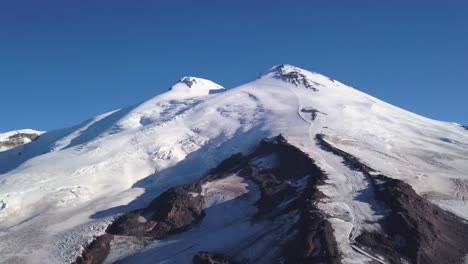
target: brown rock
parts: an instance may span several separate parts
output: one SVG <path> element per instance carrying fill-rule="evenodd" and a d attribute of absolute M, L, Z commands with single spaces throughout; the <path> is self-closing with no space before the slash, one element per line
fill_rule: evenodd
<path fill-rule="evenodd" d="M 110 248 L 110 244 L 113 239 L 113 236 L 109 234 L 105 234 L 99 237 L 98 237 L 91 242 L 85 249 L 80 257 L 78 257 L 75 263 L 78 264 L 98 264 L 103 263 L 106 257 L 108 256 Z"/>

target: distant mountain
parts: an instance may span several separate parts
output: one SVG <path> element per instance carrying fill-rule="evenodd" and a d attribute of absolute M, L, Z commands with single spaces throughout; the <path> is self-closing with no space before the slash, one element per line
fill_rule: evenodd
<path fill-rule="evenodd" d="M 227 89 L 211 81 L 194 77 L 184 77 L 166 92 L 139 104 L 100 115 L 75 126 L 42 134 L 34 141 L 0 153 L 0 263 L 233 263 L 462 263 L 468 259 L 468 131 L 458 124 L 432 120 L 393 106 L 333 79 L 290 65 L 278 65 L 261 74 L 259 78 L 235 88 Z"/>
<path fill-rule="evenodd" d="M 4 133 L 0 133 L 0 151 L 5 151 L 19 145 L 25 144 L 35 140 L 39 138 L 40 135 L 45 132 L 42 132 L 29 129 L 23 129 L 25 130 L 20 130 L 12 131 Z"/>

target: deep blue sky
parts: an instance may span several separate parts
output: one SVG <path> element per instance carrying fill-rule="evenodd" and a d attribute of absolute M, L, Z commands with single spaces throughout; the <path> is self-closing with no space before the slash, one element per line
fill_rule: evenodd
<path fill-rule="evenodd" d="M 288 63 L 319 72 L 352 85 L 361 90 L 395 105 L 432 118 L 468 124 L 468 4 L 464 1 L 311 1 L 274 1 L 222 1 L 188 0 L 184 1 L 58 0 L 1 0 L 0 6 L 0 131 L 27 128 L 48 130 L 73 125 L 98 114 L 140 102 L 164 91 L 182 76 L 189 75 L 207 78 L 231 88 L 253 79 L 260 73 L 277 64 Z"/>

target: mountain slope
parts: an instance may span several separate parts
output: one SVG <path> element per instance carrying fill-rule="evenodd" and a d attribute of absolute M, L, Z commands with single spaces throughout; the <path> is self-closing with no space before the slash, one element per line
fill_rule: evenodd
<path fill-rule="evenodd" d="M 167 92 L 134 106 L 101 115 L 74 127 L 45 133 L 34 142 L 0 153 L 0 253 L 5 260 L 30 263 L 38 259 L 55 263 L 72 262 L 84 252 L 96 252 L 87 246 L 94 237 L 102 235 L 109 225 L 113 226 L 119 214 L 147 207 L 151 201 L 168 190 L 203 179 L 224 160 L 237 153 L 249 156 L 262 139 L 282 134 L 287 143 L 301 151 L 327 176 L 314 186 L 324 197 L 314 197 L 314 205 L 330 226 L 328 235 L 334 239 L 341 263 L 389 262 L 393 256 L 380 256 L 377 248 L 366 249 L 362 234 L 384 232 L 386 220 L 393 209 L 383 204 L 374 188 L 374 175 L 380 174 L 409 184 L 420 197 L 463 219 L 468 219 L 468 208 L 464 200 L 468 190 L 468 132 L 458 125 L 428 119 L 395 107 L 322 75 L 288 65 L 279 65 L 269 70 L 256 80 L 228 91 L 210 81 L 192 77 L 184 77 Z M 173 252 L 169 245 L 175 240 L 189 247 L 197 230 L 207 225 L 211 228 L 218 226 L 222 232 L 209 234 L 229 234 L 226 223 L 232 221 L 244 228 L 247 238 L 263 223 L 255 224 L 251 218 L 256 212 L 260 192 L 254 178 L 241 178 L 233 174 L 222 185 L 219 192 L 230 199 L 216 198 L 219 206 L 215 214 L 206 213 L 200 225 L 187 225 L 188 232 L 176 231 L 173 238 L 168 234 L 152 240 L 118 240 L 125 246 L 112 248 L 108 261 L 125 258 L 144 262 L 164 251 Z M 241 262 L 263 251 L 248 247 L 237 249 L 237 255 L 221 252 L 234 242 L 222 239 L 202 250 L 229 255 L 234 261 Z M 316 135 L 323 135 L 325 142 L 371 168 L 373 172 L 357 170 L 347 165 L 343 157 L 324 148 Z M 396 249 L 396 256 L 417 263 L 418 259 Z M 278 166 L 270 155 L 258 169 Z M 296 200 L 305 195 L 299 184 L 290 199 Z M 212 217 L 233 210 L 222 220 Z M 194 254 L 190 255 L 178 252 L 181 258 L 191 259 Z M 322 255 L 324 261 L 328 261 L 333 253 Z M 278 185 L 294 186 L 293 180 Z M 229 195 L 231 187 L 241 194 Z M 174 261 L 170 252 L 165 261 Z"/>

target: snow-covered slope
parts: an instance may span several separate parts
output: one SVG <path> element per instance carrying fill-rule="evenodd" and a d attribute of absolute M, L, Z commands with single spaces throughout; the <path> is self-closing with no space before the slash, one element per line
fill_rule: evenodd
<path fill-rule="evenodd" d="M 42 134 L 45 132 L 28 129 L 21 129 L 23 130 L 9 131 L 11 132 L 0 133 L 0 152 L 13 148 L 19 145 L 25 144 L 35 140 Z"/>
<path fill-rule="evenodd" d="M 136 105 L 100 115 L 74 127 L 44 133 L 38 140 L 0 153 L 0 257 L 0 262 L 35 263 L 39 259 L 44 263 L 72 263 L 94 237 L 103 234 L 108 225 L 120 214 L 141 208 L 170 188 L 197 181 L 230 156 L 240 152 L 247 156 L 263 139 L 283 134 L 288 143 L 300 149 L 328 176 L 317 188 L 325 197 L 316 200 L 316 208 L 325 214 L 327 223 L 331 224 L 341 263 L 386 262 L 385 256 L 378 256 L 378 250 L 367 250 L 356 241 L 363 233 L 382 230 L 381 221 L 389 215 L 389 208 L 378 201 L 379 194 L 372 182 L 373 175 L 380 174 L 409 183 L 421 197 L 468 221 L 468 208 L 464 199 L 468 194 L 468 131 L 456 124 L 432 120 L 395 107 L 322 75 L 288 65 L 274 67 L 252 82 L 227 90 L 209 80 L 185 76 L 167 92 Z M 233 236 L 232 230 L 226 229 L 231 221 L 244 231 L 247 240 L 265 223 L 251 224 L 250 217 L 255 214 L 258 189 L 246 178 L 238 178 L 235 173 L 226 179 L 204 184 L 203 194 L 216 197 L 217 189 L 228 197 L 212 198 L 225 206 L 209 212 L 200 229 L 210 221 L 212 235 L 205 239 L 219 239 L 213 243 L 203 243 L 207 248 L 196 248 L 202 251 L 221 251 L 231 249 L 228 244 L 245 242 L 242 237 L 223 242 L 222 236 Z M 128 263 L 151 263 L 152 256 L 159 255 L 161 261 L 174 262 L 172 253 L 161 256 L 160 252 L 171 252 L 175 255 L 184 254 L 180 247 L 190 247 L 197 234 L 197 229 L 191 233 L 144 242 L 113 241 L 126 246 L 114 247 L 107 262 L 128 257 Z M 350 168 L 340 155 L 324 148 L 316 136 L 321 134 L 326 142 L 376 170 L 371 173 Z M 256 256 L 255 249 L 236 249 L 244 253 L 231 254 L 235 261 L 245 261 L 245 256 Z M 277 165 L 269 157 L 261 159 L 260 168 Z M 193 255 L 185 255 L 181 259 L 190 259 Z M 220 220 L 215 214 L 225 214 Z M 239 201 L 238 196 L 248 197 Z M 232 199 L 238 203 L 226 203 Z"/>

